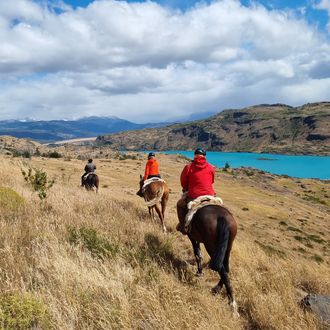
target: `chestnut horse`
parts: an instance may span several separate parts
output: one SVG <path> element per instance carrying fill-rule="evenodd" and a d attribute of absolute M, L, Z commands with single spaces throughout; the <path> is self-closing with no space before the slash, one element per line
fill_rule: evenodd
<path fill-rule="evenodd" d="M 141 197 L 145 200 L 147 207 L 148 205 L 149 214 L 152 220 L 154 219 L 154 209 L 157 213 L 161 222 L 162 227 L 164 232 L 166 232 L 165 219 L 165 211 L 169 196 L 169 189 L 165 181 L 161 180 L 157 181 L 154 181 L 149 184 L 143 189 L 144 181 L 142 176 L 140 174 L 140 183 L 139 181 L 140 189 L 136 194 Z"/>
<path fill-rule="evenodd" d="M 202 257 L 200 247 L 200 243 L 203 243 L 211 259 L 209 265 L 211 269 L 218 272 L 220 276 L 220 280 L 216 286 L 211 290 L 215 294 L 219 293 L 223 285 L 225 285 L 226 290 L 230 305 L 232 306 L 234 314 L 238 317 L 237 305 L 233 295 L 233 293 L 229 278 L 229 260 L 233 242 L 237 233 L 237 224 L 235 219 L 231 213 L 224 207 L 216 205 L 207 205 L 198 210 L 192 219 L 191 226 L 188 236 L 192 244 L 197 264 L 197 275 L 202 275 Z"/>
<path fill-rule="evenodd" d="M 93 190 L 93 187 L 97 188 L 96 189 L 96 193 L 98 193 L 99 183 L 99 178 L 97 174 L 93 173 L 89 173 L 87 177 L 83 181 L 83 185 L 88 191 Z"/>

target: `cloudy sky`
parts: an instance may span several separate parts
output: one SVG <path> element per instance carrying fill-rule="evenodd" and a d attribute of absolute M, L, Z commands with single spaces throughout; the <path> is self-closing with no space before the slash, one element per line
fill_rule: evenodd
<path fill-rule="evenodd" d="M 188 0 L 130 1 L 102 0 L 0 0 L 0 120 L 17 118 L 52 119 L 70 119 L 93 115 L 117 116 L 137 122 L 175 120 L 199 113 L 217 112 L 226 108 L 236 108 L 263 103 L 284 103 L 296 106 L 309 102 L 330 100 L 330 0 L 261 0 L 257 1 L 241 0 L 196 1 Z"/>

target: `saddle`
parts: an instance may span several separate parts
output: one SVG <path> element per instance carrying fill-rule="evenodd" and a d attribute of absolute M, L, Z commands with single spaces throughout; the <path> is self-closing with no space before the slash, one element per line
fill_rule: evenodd
<path fill-rule="evenodd" d="M 84 181 L 87 180 L 88 176 L 92 174 L 95 174 L 95 172 L 89 172 L 83 176 L 83 179 Z"/>
<path fill-rule="evenodd" d="M 202 195 L 204 196 L 200 196 L 187 204 L 188 211 L 185 218 L 184 227 L 187 233 L 188 231 L 189 233 L 191 226 L 191 222 L 193 218 L 197 211 L 205 206 L 211 205 L 222 206 L 223 202 L 221 198 L 209 195 Z"/>

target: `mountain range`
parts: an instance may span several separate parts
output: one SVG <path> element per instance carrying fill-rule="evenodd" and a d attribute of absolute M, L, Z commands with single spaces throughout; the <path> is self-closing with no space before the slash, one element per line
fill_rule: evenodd
<path fill-rule="evenodd" d="M 25 120 L 10 120 L 0 121 L 0 135 L 8 135 L 20 138 L 29 138 L 41 142 L 47 142 L 79 138 L 90 137 L 130 130 L 138 130 L 149 127 L 157 127 L 167 125 L 169 123 L 155 123 L 139 124 L 115 117 L 87 117 L 76 120 L 55 120 L 47 121 Z"/>
<path fill-rule="evenodd" d="M 97 137 L 97 143 L 110 145 L 113 149 L 124 150 L 189 150 L 200 147 L 215 151 L 228 151 L 263 152 L 293 154 L 303 154 L 330 155 L 330 102 L 308 103 L 298 108 L 283 104 L 265 104 L 239 109 L 225 110 L 206 119 L 170 125 L 165 127 L 146 129 L 102 136 Z"/>

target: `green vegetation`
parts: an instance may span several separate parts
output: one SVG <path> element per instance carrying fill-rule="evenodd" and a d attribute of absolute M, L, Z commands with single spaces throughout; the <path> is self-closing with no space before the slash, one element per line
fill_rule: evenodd
<path fill-rule="evenodd" d="M 102 259 L 105 257 L 112 257 L 116 256 L 119 252 L 119 244 L 114 244 L 109 241 L 105 238 L 100 235 L 96 230 L 92 228 L 82 227 L 78 229 L 74 227 L 68 227 L 68 240 L 70 243 L 75 245 L 80 244 L 86 249 L 91 252 L 91 254 L 95 257 Z"/>
<path fill-rule="evenodd" d="M 0 207 L 2 214 L 4 211 L 11 212 L 16 211 L 23 207 L 25 205 L 25 201 L 23 197 L 22 197 L 15 191 L 9 188 L 4 187 L 0 187 Z"/>
<path fill-rule="evenodd" d="M 315 254 L 310 258 L 313 260 L 317 262 L 318 263 L 323 263 L 324 261 L 322 257 L 316 254 Z"/>
<path fill-rule="evenodd" d="M 32 186 L 34 190 L 38 193 L 39 198 L 42 200 L 46 198 L 48 190 L 52 187 L 55 182 L 55 179 L 49 180 L 46 172 L 45 172 L 41 169 L 34 169 L 30 167 L 29 167 L 27 173 L 26 171 L 22 169 L 21 171 L 25 181 Z"/>
<path fill-rule="evenodd" d="M 50 158 L 54 158 L 59 159 L 57 158 L 62 158 L 62 156 L 59 152 L 55 151 L 51 151 L 53 152 L 43 153 L 42 156 L 45 157 Z"/>
<path fill-rule="evenodd" d="M 289 226 L 288 225 L 287 230 L 291 231 L 298 232 L 302 233 L 302 230 L 299 229 L 291 226 Z"/>
<path fill-rule="evenodd" d="M 325 243 L 326 241 L 319 236 L 317 235 L 310 235 L 306 236 L 309 237 L 307 238 L 314 242 L 321 244 Z"/>
<path fill-rule="evenodd" d="M 28 151 L 27 150 L 23 151 L 16 150 L 12 150 L 12 156 L 15 157 L 31 158 L 31 153 Z"/>
<path fill-rule="evenodd" d="M 223 171 L 227 172 L 225 171 L 229 171 L 227 170 L 231 167 L 230 166 L 228 162 L 226 162 L 224 167 L 223 170 Z"/>
<path fill-rule="evenodd" d="M 1 329 L 12 330 L 40 329 L 46 330 L 47 329 L 51 329 L 50 317 L 44 304 L 32 296 L 28 295 L 14 294 L 5 294 L 0 296 L 0 325 Z"/>
<path fill-rule="evenodd" d="M 321 204 L 326 205 L 326 202 L 324 200 L 317 196 L 305 194 L 303 198 L 303 199 L 314 203 L 318 203 Z"/>
<path fill-rule="evenodd" d="M 284 258 L 286 257 L 286 253 L 285 252 L 275 248 L 274 247 L 270 245 L 264 244 L 256 240 L 255 239 L 255 243 L 257 243 L 267 254 L 271 256 L 276 255 L 280 257 L 280 258 Z"/>

